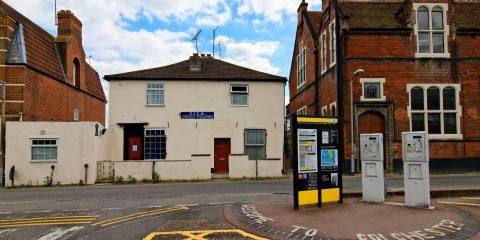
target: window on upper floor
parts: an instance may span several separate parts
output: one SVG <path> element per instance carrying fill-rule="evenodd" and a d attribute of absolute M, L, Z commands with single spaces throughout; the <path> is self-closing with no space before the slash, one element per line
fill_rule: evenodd
<path fill-rule="evenodd" d="M 231 106 L 248 106 L 248 99 L 249 89 L 248 85 L 230 85 L 230 102 Z"/>
<path fill-rule="evenodd" d="M 306 80 L 306 49 L 302 42 L 299 46 L 297 58 L 297 88 L 299 88 L 305 84 Z"/>
<path fill-rule="evenodd" d="M 79 109 L 74 109 L 73 120 L 75 121 L 79 121 Z"/>
<path fill-rule="evenodd" d="M 327 46 L 326 33 L 323 33 L 321 36 L 321 72 L 324 73 L 327 69 Z"/>
<path fill-rule="evenodd" d="M 72 76 L 73 78 L 73 85 L 76 87 L 80 87 L 80 63 L 78 59 L 79 58 L 75 58 L 73 62 Z"/>
<path fill-rule="evenodd" d="M 330 104 L 330 110 L 332 117 L 336 117 L 337 116 L 336 103 L 337 102 L 334 102 Z"/>
<path fill-rule="evenodd" d="M 336 38 L 335 25 L 335 21 L 333 21 L 330 25 L 330 44 L 331 48 L 330 55 L 330 66 L 333 66 L 336 62 Z"/>
<path fill-rule="evenodd" d="M 446 13 L 448 9 L 448 4 L 414 3 L 414 8 L 416 11 L 416 19 L 415 32 L 417 40 L 417 50 L 416 57 L 449 57 L 448 48 L 448 39 L 449 27 L 446 23 Z"/>
<path fill-rule="evenodd" d="M 323 106 L 321 109 L 321 112 L 322 116 L 327 116 L 328 114 L 328 107 L 327 106 Z"/>
<path fill-rule="evenodd" d="M 156 106 L 160 106 L 164 105 L 164 98 L 165 92 L 164 83 L 158 83 L 150 82 L 152 83 L 147 83 L 146 88 L 146 105 Z"/>
<path fill-rule="evenodd" d="M 384 88 L 385 78 L 362 78 L 361 77 L 360 82 L 362 85 L 362 96 L 360 97 L 361 101 L 384 101 L 387 99 L 384 95 Z"/>
<path fill-rule="evenodd" d="M 307 114 L 307 106 L 304 106 L 296 110 L 297 115 L 302 116 L 306 116 Z"/>
<path fill-rule="evenodd" d="M 449 138 L 461 138 L 460 129 L 460 124 L 461 107 L 459 104 L 459 98 L 460 84 L 421 84 L 419 85 L 409 85 L 410 101 L 409 111 L 411 127 L 411 131 L 427 131 L 432 137 Z"/>

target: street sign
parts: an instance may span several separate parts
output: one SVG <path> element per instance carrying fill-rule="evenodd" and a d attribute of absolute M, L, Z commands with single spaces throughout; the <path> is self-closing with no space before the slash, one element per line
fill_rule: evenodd
<path fill-rule="evenodd" d="M 342 160 L 338 158 L 339 154 L 338 146 L 339 138 L 336 118 L 319 117 L 309 117 L 293 116 L 291 120 L 292 126 L 291 130 L 292 144 L 292 149 L 297 152 L 293 153 L 294 183 L 294 208 L 297 209 L 302 205 L 315 204 L 321 208 L 322 203 L 333 202 L 342 202 L 343 198 L 342 187 Z"/>
<path fill-rule="evenodd" d="M 214 119 L 214 112 L 181 112 L 180 115 L 181 119 Z"/>

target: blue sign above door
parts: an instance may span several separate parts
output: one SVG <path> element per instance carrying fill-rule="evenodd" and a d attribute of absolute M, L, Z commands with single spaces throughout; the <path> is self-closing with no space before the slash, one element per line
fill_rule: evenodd
<path fill-rule="evenodd" d="M 181 119 L 214 119 L 214 112 L 181 112 L 180 115 Z"/>

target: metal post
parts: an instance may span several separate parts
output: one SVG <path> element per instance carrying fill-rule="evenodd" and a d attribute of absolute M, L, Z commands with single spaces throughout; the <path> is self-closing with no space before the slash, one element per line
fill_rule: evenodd
<path fill-rule="evenodd" d="M 2 181 L 2 185 L 5 186 L 5 162 L 4 145 L 5 125 L 5 121 L 6 101 L 6 82 L 4 81 L 0 81 L 0 83 L 2 86 L 2 102 L 1 117 L 0 138 L 0 149 L 1 161 Z"/>
<path fill-rule="evenodd" d="M 354 127 L 354 119 L 355 121 L 354 114 L 353 94 L 353 82 L 356 76 L 364 72 L 364 70 L 362 69 L 357 69 L 352 76 L 352 78 L 350 84 L 350 93 L 351 121 L 351 174 L 354 175 L 356 171 L 355 164 L 355 149 L 356 151 L 355 145 L 354 138 L 355 140 Z"/>

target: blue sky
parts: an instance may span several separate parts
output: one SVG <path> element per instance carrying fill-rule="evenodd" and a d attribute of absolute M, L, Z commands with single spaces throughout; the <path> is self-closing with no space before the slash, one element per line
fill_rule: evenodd
<path fill-rule="evenodd" d="M 200 53 L 212 53 L 212 30 L 218 26 L 216 44 L 221 43 L 221 59 L 243 66 L 278 75 L 288 77 L 290 69 L 297 19 L 296 11 L 301 0 L 127 0 L 57 0 L 57 9 L 70 9 L 83 23 L 83 36 L 86 55 L 91 57 L 91 64 L 101 75 L 110 74 L 171 64 L 188 58 L 195 51 L 191 39 L 198 30 L 202 30 L 198 43 Z M 7 0 L 5 1 L 55 36 L 57 31 L 54 22 L 54 0 Z M 309 10 L 321 10 L 321 0 L 309 0 Z M 108 90 L 108 83 L 103 84 Z"/>

